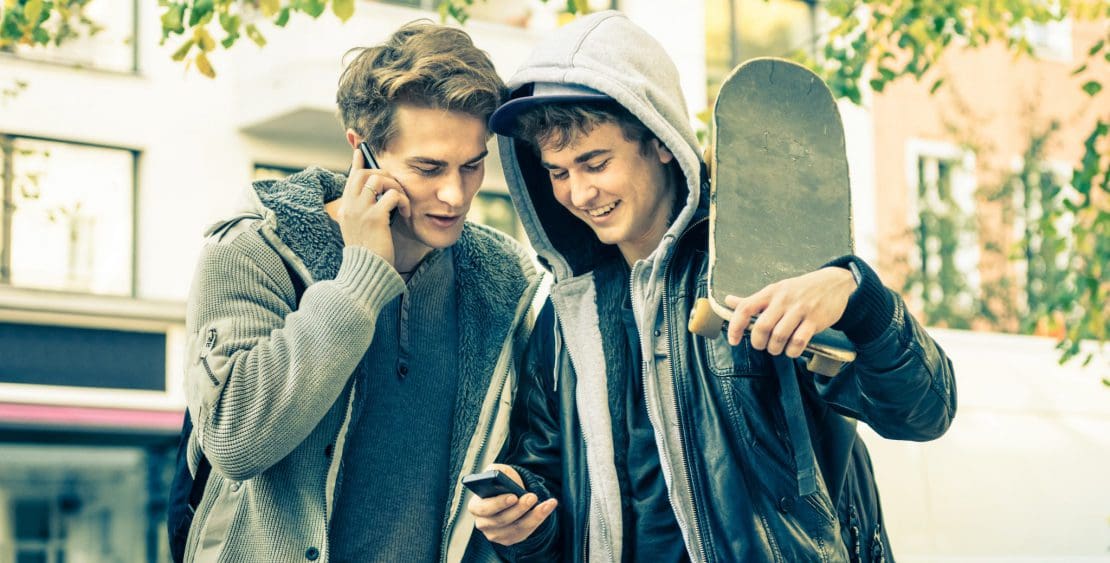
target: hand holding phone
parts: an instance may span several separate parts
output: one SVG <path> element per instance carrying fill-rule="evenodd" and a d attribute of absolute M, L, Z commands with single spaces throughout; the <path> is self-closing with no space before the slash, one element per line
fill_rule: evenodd
<path fill-rule="evenodd" d="M 345 244 L 349 246 L 364 246 L 394 265 L 395 253 L 390 225 L 393 213 L 398 212 L 407 217 L 410 212 L 409 201 L 400 183 L 389 173 L 376 168 L 377 164 L 367 145 L 363 141 L 353 153 L 351 169 L 343 192 L 334 215 L 339 224 Z"/>
<path fill-rule="evenodd" d="M 464 477 L 463 484 L 476 493 L 468 504 L 468 510 L 475 518 L 475 526 L 490 541 L 504 546 L 514 545 L 529 537 L 555 510 L 558 502 L 553 497 L 540 503 L 536 494 L 527 492 L 520 484 L 523 480 L 511 466 L 496 464 L 488 471 Z"/>

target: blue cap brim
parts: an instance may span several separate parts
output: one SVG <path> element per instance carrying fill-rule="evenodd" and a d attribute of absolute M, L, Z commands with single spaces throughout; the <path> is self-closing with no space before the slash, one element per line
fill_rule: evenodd
<path fill-rule="evenodd" d="M 518 118 L 522 113 L 538 105 L 557 103 L 568 103 L 610 100 L 610 96 L 600 93 L 584 93 L 538 94 L 532 94 L 514 99 L 500 106 L 489 118 L 489 129 L 495 133 L 506 136 L 514 136 Z"/>

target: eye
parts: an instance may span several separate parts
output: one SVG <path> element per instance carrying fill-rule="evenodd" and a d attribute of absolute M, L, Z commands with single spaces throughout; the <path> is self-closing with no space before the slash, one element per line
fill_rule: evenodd
<path fill-rule="evenodd" d="M 413 168 L 414 171 L 423 176 L 435 176 L 441 173 L 442 169 L 439 167 L 426 168 L 415 166 Z"/>
<path fill-rule="evenodd" d="M 567 178 L 568 174 L 567 170 L 563 170 L 549 170 L 549 173 L 552 180 L 563 180 Z"/>
<path fill-rule="evenodd" d="M 463 165 L 462 169 L 467 172 L 475 172 L 480 170 L 482 166 L 482 160 L 474 163 Z"/>
<path fill-rule="evenodd" d="M 595 165 L 587 165 L 586 169 L 590 172 L 599 172 L 605 169 L 609 163 L 611 159 L 607 159 Z"/>

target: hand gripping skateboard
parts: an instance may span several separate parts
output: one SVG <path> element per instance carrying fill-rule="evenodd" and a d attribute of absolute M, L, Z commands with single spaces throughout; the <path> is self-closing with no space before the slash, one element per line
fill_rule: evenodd
<path fill-rule="evenodd" d="M 718 337 L 732 311 L 724 304 L 726 295 L 748 296 L 774 282 L 811 272 L 835 258 L 852 253 L 850 190 L 842 122 L 833 99 L 823 80 L 802 66 L 782 59 L 760 58 L 743 63 L 724 81 L 715 103 L 709 164 L 711 172 L 708 297 L 699 299 L 691 312 L 689 331 L 710 338 Z M 805 350 L 809 371 L 831 376 L 856 357 L 853 346 L 842 333 L 829 329 L 815 335 Z"/>

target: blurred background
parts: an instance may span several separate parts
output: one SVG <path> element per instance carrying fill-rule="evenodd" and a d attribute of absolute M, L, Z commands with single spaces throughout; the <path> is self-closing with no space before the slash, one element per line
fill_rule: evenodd
<path fill-rule="evenodd" d="M 184 303 L 205 226 L 235 208 L 238 195 L 250 180 L 279 177 L 313 163 L 342 172 L 351 158 L 333 108 L 335 88 L 347 49 L 379 42 L 401 24 L 422 17 L 463 25 L 507 78 L 544 33 L 584 12 L 618 7 L 659 38 L 679 66 L 692 121 L 704 135 L 717 86 L 735 65 L 756 56 L 789 56 L 821 71 L 841 101 L 851 171 L 856 248 L 927 324 L 955 362 L 961 407 L 948 435 L 927 444 L 888 442 L 863 429 L 872 451 L 895 555 L 902 561 L 1110 561 L 1110 361 L 1106 349 L 1110 204 L 1108 200 L 1110 97 L 1101 87 L 1110 74 L 1110 5 L 1105 1 L 973 1 L 627 0 L 406 0 L 374 2 L 359 0 L 6 0 L 0 13 L 0 552 L 0 563 L 168 561 L 164 524 L 165 499 L 184 407 L 182 384 Z M 523 237 L 493 151 L 471 218 Z"/>

